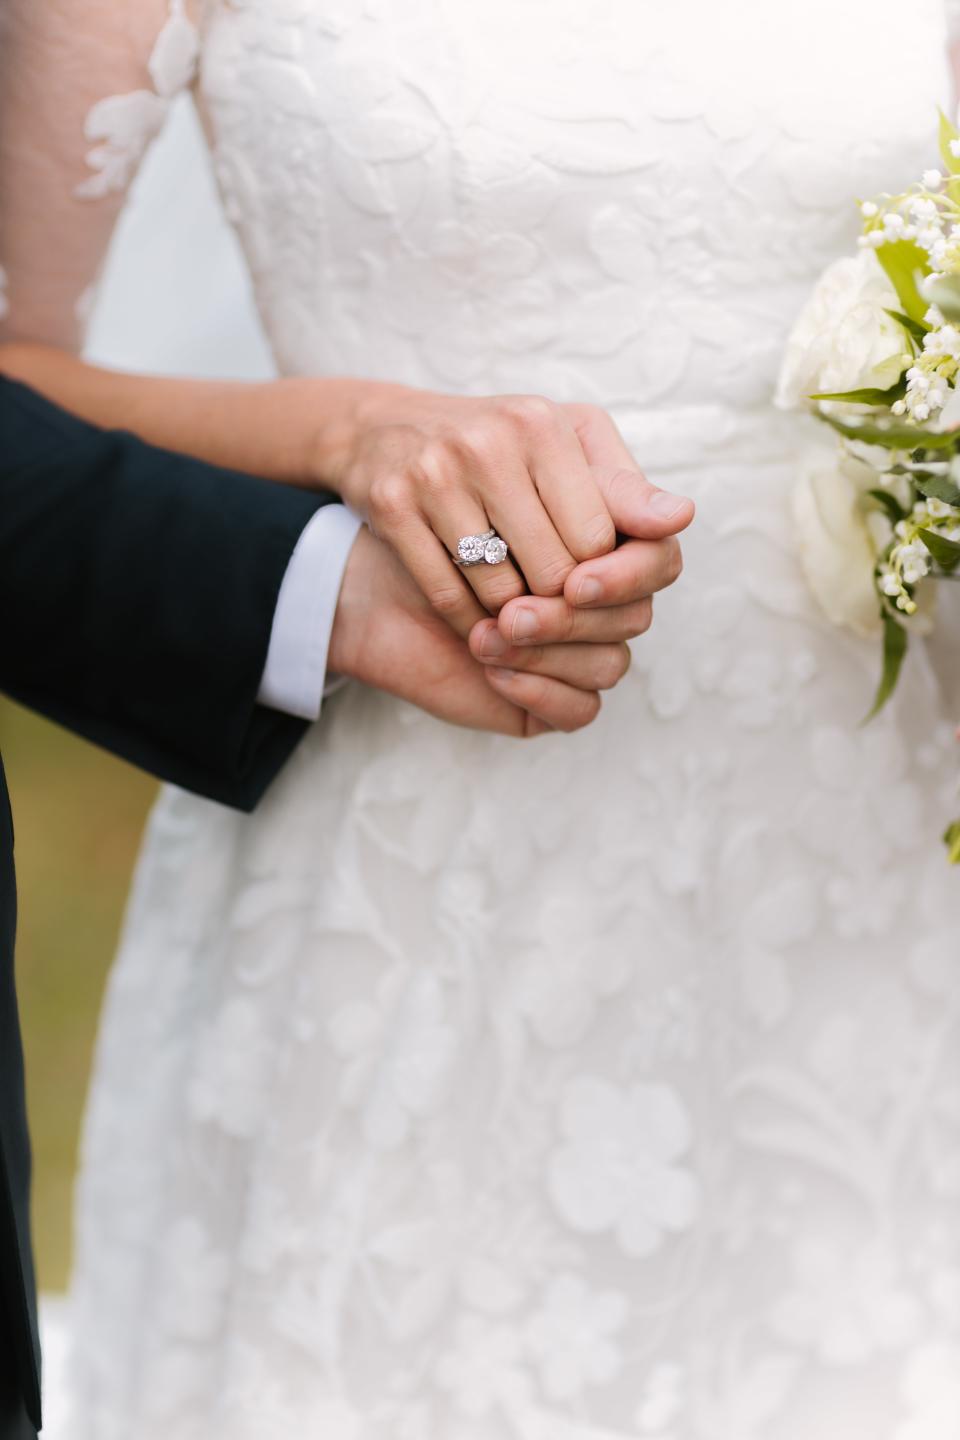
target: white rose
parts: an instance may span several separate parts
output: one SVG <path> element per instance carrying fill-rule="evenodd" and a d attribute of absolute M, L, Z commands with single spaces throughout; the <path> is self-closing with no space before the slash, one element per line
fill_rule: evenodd
<path fill-rule="evenodd" d="M 814 596 L 829 619 L 864 636 L 875 636 L 881 628 L 880 604 L 874 582 L 875 565 L 890 536 L 873 532 L 877 521 L 890 527 L 881 517 L 869 516 L 864 501 L 865 492 L 878 485 L 878 476 L 872 468 L 843 451 L 833 454 L 820 451 L 807 456 L 792 500 L 802 567 Z"/>
<path fill-rule="evenodd" d="M 873 250 L 863 250 L 854 258 L 842 258 L 827 268 L 800 316 L 789 339 L 779 379 L 776 402 L 781 409 L 792 409 L 806 405 L 811 394 L 842 392 L 864 388 L 888 389 L 896 383 L 905 367 L 906 342 L 900 325 L 884 312 L 899 309 L 899 300 Z"/>

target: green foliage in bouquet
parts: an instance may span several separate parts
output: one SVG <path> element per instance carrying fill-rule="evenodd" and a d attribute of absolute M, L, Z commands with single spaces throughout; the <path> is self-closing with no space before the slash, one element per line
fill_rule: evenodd
<path fill-rule="evenodd" d="M 873 251 L 897 299 L 897 306 L 884 306 L 882 314 L 897 324 L 903 344 L 898 376 L 892 384 L 812 394 L 816 414 L 839 435 L 846 450 L 876 473 L 876 484 L 866 491 L 861 502 L 878 517 L 873 530 L 884 535 L 873 574 L 884 635 L 882 673 L 868 720 L 880 712 L 897 688 L 912 631 L 923 618 L 924 601 L 932 596 L 929 582 L 957 578 L 960 570 L 960 132 L 944 114 L 940 116 L 940 149 L 945 173 L 933 169 L 906 192 L 861 203 L 864 228 L 860 248 Z M 960 864 L 960 824 L 957 820 L 944 835 L 951 863 Z"/>

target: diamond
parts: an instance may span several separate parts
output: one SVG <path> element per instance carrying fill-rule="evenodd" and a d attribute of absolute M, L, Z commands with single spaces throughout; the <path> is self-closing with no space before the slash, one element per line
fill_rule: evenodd
<path fill-rule="evenodd" d="M 464 537 L 458 542 L 458 554 L 461 561 L 465 564 L 476 564 L 482 562 L 485 557 L 485 537 L 473 535 Z"/>
<path fill-rule="evenodd" d="M 496 537 L 487 541 L 484 548 L 483 557 L 487 564 L 492 565 L 500 564 L 506 559 L 508 552 L 508 547 L 502 539 Z"/>

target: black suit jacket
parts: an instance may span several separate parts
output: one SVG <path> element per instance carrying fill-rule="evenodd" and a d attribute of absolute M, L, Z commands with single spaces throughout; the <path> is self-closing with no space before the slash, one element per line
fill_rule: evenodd
<path fill-rule="evenodd" d="M 99 431 L 59 411 L 25 388 L 0 378 L 0 690 L 161 777 L 243 810 L 252 809 L 297 743 L 306 725 L 256 704 L 279 588 L 297 540 L 317 507 L 334 499 L 223 471 L 146 446 L 127 434 Z M 36 1302 L 28 1216 L 30 1160 L 13 961 L 15 914 L 12 819 L 0 764 L 0 1440 L 26 1440 L 41 1426 Z"/>

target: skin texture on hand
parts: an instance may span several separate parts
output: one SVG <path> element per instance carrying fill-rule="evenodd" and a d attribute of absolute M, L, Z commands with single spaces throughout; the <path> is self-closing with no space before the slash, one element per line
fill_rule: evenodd
<path fill-rule="evenodd" d="M 28 384 L 93 424 L 128 428 L 151 443 L 194 455 L 211 463 L 306 487 L 329 485 L 362 513 L 375 510 L 374 521 L 430 602 L 416 613 L 421 635 L 431 606 L 433 621 L 446 621 L 461 638 L 486 635 L 486 654 L 470 639 L 475 663 L 482 660 L 488 686 L 518 702 L 512 707 L 494 706 L 489 727 L 518 734 L 516 709 L 532 697 L 551 715 L 569 698 L 558 680 L 526 674 L 519 684 L 511 677 L 518 663 L 514 652 L 496 659 L 490 652 L 490 614 L 512 651 L 569 644 L 619 645 L 644 633 L 652 621 L 651 595 L 678 578 L 683 562 L 676 536 L 693 520 L 693 502 L 661 491 L 645 479 L 610 416 L 594 405 L 555 405 L 538 397 L 463 399 L 362 380 L 296 378 L 261 384 L 164 379 L 103 370 L 47 345 L 0 344 L 0 371 Z M 451 545 L 471 528 L 486 529 L 487 511 L 462 512 L 463 495 L 485 483 L 488 476 L 497 497 L 496 518 L 510 541 L 525 515 L 541 539 L 523 533 L 515 554 L 538 580 L 541 594 L 528 594 L 525 575 L 511 565 L 460 570 L 431 526 L 431 516 L 446 514 Z M 437 622 L 429 629 L 439 650 L 435 709 L 484 717 L 444 687 L 444 658 L 462 669 L 471 655 L 451 649 L 448 630 Z M 574 728 L 581 719 L 562 705 L 559 728 Z M 388 687 L 400 695 L 404 682 L 387 664 Z M 412 623 L 412 596 L 404 591 L 405 624 Z M 614 662 L 593 656 L 605 677 Z M 605 683 L 599 678 L 584 688 L 597 692 Z"/>
<path fill-rule="evenodd" d="M 432 605 L 462 637 L 487 613 L 493 615 L 526 592 L 548 597 L 564 594 L 574 604 L 623 604 L 637 597 L 633 561 L 616 536 L 664 542 L 687 526 L 694 515 L 692 501 L 660 491 L 643 477 L 611 418 L 596 406 L 558 405 L 538 396 L 470 398 L 383 387 L 372 390 L 339 454 L 319 461 L 350 505 L 367 518 L 373 532 L 395 550 Z M 459 538 L 493 528 L 509 543 L 512 559 L 495 566 L 458 567 L 453 560 Z M 569 589 L 573 576 L 578 588 L 593 581 L 597 594 L 576 596 Z"/>
<path fill-rule="evenodd" d="M 574 731 L 592 722 L 600 711 L 600 689 L 608 689 L 621 679 L 629 665 L 629 654 L 622 644 L 531 646 L 522 651 L 511 648 L 490 652 L 485 644 L 499 635 L 496 623 L 488 618 L 476 627 L 469 648 L 432 609 L 396 556 L 364 527 L 353 547 L 344 578 L 329 650 L 330 669 L 401 698 L 448 723 L 523 738 L 554 730 Z"/>
<path fill-rule="evenodd" d="M 610 416 L 597 406 L 555 405 L 539 397 L 460 398 L 390 384 L 350 379 L 293 378 L 260 384 L 169 379 L 107 371 L 47 345 L 0 344 L 0 371 L 37 389 L 47 397 L 94 424 L 127 428 L 151 443 L 284 483 L 333 488 L 397 551 L 434 608 L 465 639 L 476 624 L 527 593 L 527 589 L 586 608 L 629 607 L 614 623 L 612 615 L 583 628 L 577 638 L 619 640 L 635 637 L 649 625 L 649 606 L 641 602 L 659 586 L 648 575 L 680 570 L 675 538 L 693 519 L 693 502 L 661 491 L 645 479 Z M 460 570 L 449 554 L 460 535 L 488 528 L 482 495 L 487 484 L 495 498 L 494 517 L 526 572 L 510 564 Z M 555 605 L 544 612 L 562 618 L 567 612 Z M 660 544 L 662 561 L 650 549 Z"/>

